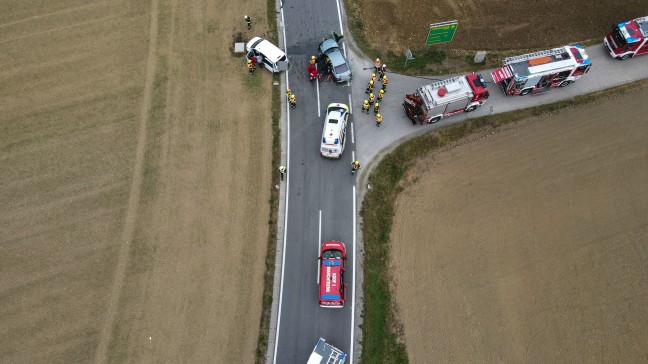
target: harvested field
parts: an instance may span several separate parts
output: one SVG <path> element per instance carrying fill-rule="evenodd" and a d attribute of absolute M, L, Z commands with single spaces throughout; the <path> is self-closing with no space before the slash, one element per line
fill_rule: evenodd
<path fill-rule="evenodd" d="M 613 23 L 648 15 L 648 0 L 630 0 L 614 2 L 568 1 L 553 0 L 533 1 L 498 0 L 494 1 L 458 0 L 427 1 L 405 0 L 353 0 L 358 2 L 361 12 L 367 39 L 377 49 L 383 51 L 393 51 L 399 54 L 406 48 L 418 49 L 424 46 L 429 24 L 452 20 L 459 20 L 458 30 L 449 48 L 454 49 L 483 50 L 499 50 L 522 49 L 551 47 L 589 39 L 602 39 Z"/>
<path fill-rule="evenodd" d="M 24 0 L 12 2 L 0 12 L 0 162 L 0 201 L 4 207 L 0 222 L 0 362 L 205 362 L 219 358 L 225 362 L 253 362 L 259 324 L 267 231 L 271 141 L 270 97 L 271 75 L 263 71 L 249 78 L 243 61 L 229 53 L 234 31 L 242 31 L 245 38 L 265 32 L 265 2 L 245 2 L 235 8 L 206 1 L 141 0 L 137 1 Z M 244 12 L 255 18 L 254 33 L 245 31 Z"/>
<path fill-rule="evenodd" d="M 563 111 L 547 118 L 528 120 L 501 132 L 437 153 L 420 162 L 407 177 L 405 190 L 399 195 L 391 238 L 395 301 L 411 362 L 590 362 L 609 361 L 640 362 L 648 359 L 648 309 L 645 304 L 648 299 L 648 230 L 645 223 L 648 218 L 648 150 L 645 145 L 648 126 L 645 122 L 647 88 L 594 105 Z M 618 109 L 628 111 L 620 117 Z"/>

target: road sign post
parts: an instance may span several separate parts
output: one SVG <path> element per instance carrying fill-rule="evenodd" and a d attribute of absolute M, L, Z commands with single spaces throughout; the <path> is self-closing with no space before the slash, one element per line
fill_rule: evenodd
<path fill-rule="evenodd" d="M 429 27 L 428 33 L 425 44 L 428 45 L 443 43 L 449 43 L 453 38 L 455 33 L 458 26 L 458 21 L 456 20 L 443 22 L 431 24 Z"/>

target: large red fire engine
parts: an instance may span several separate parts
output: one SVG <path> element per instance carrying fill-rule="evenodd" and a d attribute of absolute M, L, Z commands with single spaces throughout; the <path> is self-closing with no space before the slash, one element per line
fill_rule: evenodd
<path fill-rule="evenodd" d="M 612 57 L 622 60 L 638 55 L 648 54 L 648 16 L 640 18 L 614 25 L 609 33 L 604 39 L 604 43 Z"/>
<path fill-rule="evenodd" d="M 494 82 L 499 83 L 506 95 L 525 95 L 532 92 L 537 93 L 545 92 L 554 87 L 564 87 L 572 83 L 588 72 L 591 64 L 584 48 L 579 45 L 572 45 L 516 56 L 505 58 L 503 62 L 503 67 L 491 72 Z"/>
<path fill-rule="evenodd" d="M 455 77 L 419 87 L 416 93 L 406 95 L 403 103 L 407 116 L 414 123 L 434 123 L 446 117 L 463 112 L 470 112 L 482 105 L 489 96 L 487 86 L 480 74 L 473 74 Z"/>

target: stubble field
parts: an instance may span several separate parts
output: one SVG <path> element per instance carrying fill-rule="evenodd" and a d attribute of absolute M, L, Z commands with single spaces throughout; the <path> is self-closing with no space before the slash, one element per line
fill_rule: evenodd
<path fill-rule="evenodd" d="M 259 324 L 267 230 L 271 143 L 270 76 L 266 71 L 249 78 L 243 61 L 230 55 L 232 32 L 244 29 L 243 13 L 253 15 L 257 33 L 264 33 L 265 3 L 248 1 L 233 7 L 201 0 L 183 2 L 170 0 L 132 1 L 26 0 L 7 3 L 0 15 L 0 187 L 0 323 L 0 362 L 156 362 L 253 361 Z"/>
<path fill-rule="evenodd" d="M 627 0 L 614 2 L 568 1 L 552 0 L 530 1 L 501 0 L 489 1 L 463 0 L 422 1 L 412 0 L 357 0 L 360 7 L 367 37 L 374 47 L 382 51 L 390 50 L 401 54 L 405 48 L 419 49 L 424 46 L 429 24 L 457 19 L 459 23 L 457 32 L 449 48 L 454 49 L 483 50 L 504 50 L 552 47 L 590 39 L 602 39 L 612 24 L 648 15 L 648 0 Z"/>
<path fill-rule="evenodd" d="M 408 185 L 398 198 L 391 240 L 395 298 L 409 356 L 411 362 L 447 361 L 452 362 L 588 362 L 611 361 L 639 362 L 647 359 L 648 293 L 648 246 L 648 231 L 645 222 L 648 218 L 648 150 L 645 143 L 648 127 L 644 120 L 648 88 L 598 104 L 567 110 L 546 118 L 526 121 L 507 130 L 435 154 L 418 164 L 408 178 Z"/>

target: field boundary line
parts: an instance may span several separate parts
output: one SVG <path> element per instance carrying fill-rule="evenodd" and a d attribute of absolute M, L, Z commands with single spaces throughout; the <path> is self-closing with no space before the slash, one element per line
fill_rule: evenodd
<path fill-rule="evenodd" d="M 153 84 L 156 68 L 156 61 L 155 57 L 157 49 L 159 0 L 151 0 L 151 5 L 149 31 L 149 44 L 146 65 L 146 72 L 140 117 L 133 177 L 131 184 L 124 226 L 120 240 L 119 253 L 113 283 L 108 300 L 108 304 L 104 321 L 101 329 L 97 348 L 94 359 L 94 363 L 106 363 L 108 355 L 108 349 L 111 339 L 127 268 L 128 266 L 130 242 L 133 238 L 140 198 L 144 167 L 144 160 L 147 138 L 147 124 L 151 109 Z"/>

